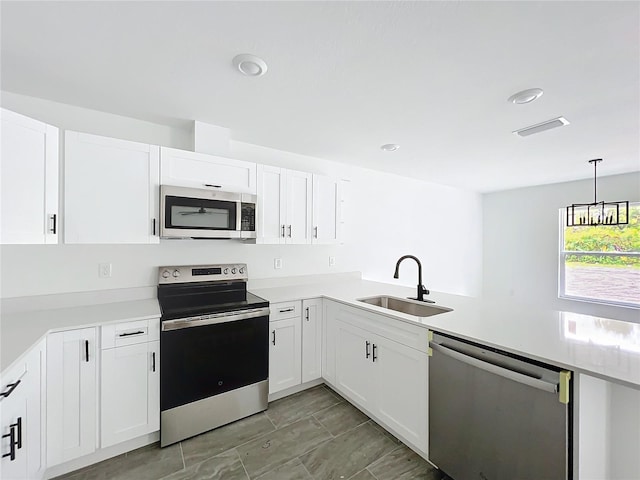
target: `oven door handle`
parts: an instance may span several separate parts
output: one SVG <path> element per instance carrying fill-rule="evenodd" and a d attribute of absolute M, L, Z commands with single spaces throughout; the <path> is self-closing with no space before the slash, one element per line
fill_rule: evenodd
<path fill-rule="evenodd" d="M 185 318 L 165 321 L 162 322 L 162 331 L 168 331 L 207 325 L 226 323 L 236 321 L 260 317 L 269 316 L 270 310 L 267 306 L 263 308 L 231 312 L 227 312 L 203 316 Z"/>

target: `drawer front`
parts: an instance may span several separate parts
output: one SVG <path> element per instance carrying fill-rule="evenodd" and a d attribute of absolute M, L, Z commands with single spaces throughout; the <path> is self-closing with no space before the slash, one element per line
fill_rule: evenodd
<path fill-rule="evenodd" d="M 284 319 L 300 317 L 301 313 L 301 301 L 295 301 L 291 302 L 285 302 L 273 304 L 270 305 L 270 321 L 275 321 Z"/>
<path fill-rule="evenodd" d="M 150 320 L 142 320 L 106 325 L 102 326 L 102 349 L 105 349 L 142 343 L 159 340 L 159 319 L 152 319 Z"/>

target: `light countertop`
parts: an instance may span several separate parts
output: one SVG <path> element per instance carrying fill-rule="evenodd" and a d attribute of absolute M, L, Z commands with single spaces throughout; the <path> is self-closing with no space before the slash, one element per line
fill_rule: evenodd
<path fill-rule="evenodd" d="M 16 312 L 9 314 L 3 314 L 0 323 L 0 371 L 4 371 L 9 368 L 18 360 L 34 345 L 51 332 L 82 328 L 123 321 L 159 318 L 161 313 L 157 299 L 148 299 L 132 301 L 106 303 L 63 308 L 54 308 Z"/>
<path fill-rule="evenodd" d="M 532 308 L 514 303 L 504 299 L 492 301 L 469 297 L 433 292 L 427 298 L 434 300 L 436 305 L 452 308 L 451 312 L 420 318 L 359 302 L 355 299 L 379 295 L 403 297 L 415 296 L 415 289 L 401 286 L 364 280 L 356 280 L 343 282 L 271 288 L 255 289 L 251 291 L 273 303 L 290 300 L 318 297 L 322 296 L 348 304 L 384 314 L 399 320 L 423 326 L 432 330 L 450 334 L 561 367 L 635 387 L 640 389 L 640 324 L 568 312 Z"/>
<path fill-rule="evenodd" d="M 396 285 L 357 279 L 343 279 L 269 288 L 248 288 L 251 292 L 273 303 L 319 297 L 324 297 L 379 313 L 443 333 L 447 333 L 564 368 L 599 377 L 640 389 L 640 324 L 567 312 L 533 308 L 513 303 L 504 299 L 492 301 L 469 297 L 433 292 L 428 297 L 438 305 L 451 308 L 453 311 L 429 317 L 419 318 L 359 302 L 358 298 L 380 295 L 403 297 L 415 296 L 415 289 Z M 122 321 L 158 318 L 161 312 L 156 298 L 75 307 L 25 311 L 3 315 L 0 326 L 0 371 L 7 369 L 49 332 L 93 326 Z"/>

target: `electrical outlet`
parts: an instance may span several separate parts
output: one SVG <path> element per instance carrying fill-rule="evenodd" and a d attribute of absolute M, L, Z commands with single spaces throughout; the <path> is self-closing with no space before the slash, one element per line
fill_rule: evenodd
<path fill-rule="evenodd" d="M 335 266 L 335 256 L 329 256 L 329 266 L 331 267 Z"/>
<path fill-rule="evenodd" d="M 280 258 L 275 258 L 274 261 L 274 269 L 281 269 L 282 267 L 282 259 Z"/>
<path fill-rule="evenodd" d="M 100 263 L 99 265 L 99 269 L 98 274 L 99 278 L 111 278 L 112 274 L 112 264 L 110 263 Z"/>

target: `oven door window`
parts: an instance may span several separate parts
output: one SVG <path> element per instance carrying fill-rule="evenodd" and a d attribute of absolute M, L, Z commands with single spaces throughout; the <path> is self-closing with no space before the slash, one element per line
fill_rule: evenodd
<path fill-rule="evenodd" d="M 236 230 L 237 202 L 170 196 L 164 198 L 166 203 L 165 208 L 165 224 L 167 228 L 186 229 L 219 230 Z"/>
<path fill-rule="evenodd" d="M 161 339 L 161 410 L 166 410 L 268 379 L 268 316 L 162 332 Z"/>

